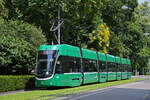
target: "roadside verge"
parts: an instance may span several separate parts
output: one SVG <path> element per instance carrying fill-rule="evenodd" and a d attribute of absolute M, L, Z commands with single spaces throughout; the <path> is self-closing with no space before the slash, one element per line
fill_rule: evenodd
<path fill-rule="evenodd" d="M 117 85 L 133 82 L 135 82 L 140 81 L 145 79 L 131 79 L 129 80 L 113 81 L 111 82 L 101 83 L 86 85 L 78 87 L 71 88 L 67 88 L 54 90 L 35 90 L 27 92 L 20 93 L 10 94 L 5 95 L 1 96 L 0 95 L 0 100 L 48 100 L 54 98 L 63 96 L 68 95 L 76 94 L 89 91 L 92 90 L 101 89 L 99 88 L 104 88 Z"/>

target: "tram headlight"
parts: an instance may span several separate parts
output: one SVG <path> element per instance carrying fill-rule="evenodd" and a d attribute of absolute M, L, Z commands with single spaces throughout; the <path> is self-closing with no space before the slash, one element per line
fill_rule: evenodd
<path fill-rule="evenodd" d="M 48 73 L 50 72 L 46 72 L 46 75 L 50 74 Z"/>

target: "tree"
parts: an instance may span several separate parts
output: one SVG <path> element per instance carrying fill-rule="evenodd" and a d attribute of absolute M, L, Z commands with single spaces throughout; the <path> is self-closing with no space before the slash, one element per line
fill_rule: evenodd
<path fill-rule="evenodd" d="M 136 22 L 138 22 L 140 24 L 146 25 L 150 23 L 150 10 L 149 3 L 146 1 L 140 5 L 135 9 L 134 16 L 136 18 Z M 144 27 L 143 26 L 143 28 L 144 28 Z"/>
<path fill-rule="evenodd" d="M 126 49 L 128 49 L 129 53 L 125 55 L 129 56 L 132 62 L 132 65 L 133 69 L 139 69 L 137 70 L 141 73 L 140 74 L 142 73 L 142 69 L 143 67 L 147 67 L 149 51 L 147 45 L 147 38 L 144 33 L 139 24 L 135 23 L 126 23 L 126 26 L 125 27 L 127 28 L 125 34 L 121 37 L 124 37 L 124 41 L 123 41 L 125 45 Z"/>
<path fill-rule="evenodd" d="M 15 38 L 16 37 L 18 37 L 30 43 L 35 49 L 35 50 L 42 44 L 46 43 L 46 39 L 42 32 L 43 31 L 39 28 L 37 28 L 34 26 L 29 24 L 22 21 L 13 21 L 11 20 L 7 21 L 1 20 L 0 23 L 0 34 L 10 35 L 11 36 Z"/>
<path fill-rule="evenodd" d="M 130 57 L 125 54 L 129 54 L 129 49 L 125 47 L 127 44 L 126 45 L 124 41 L 126 40 L 126 38 L 122 36 L 125 35 L 126 30 L 125 23 L 128 22 L 132 22 L 134 19 L 133 15 L 134 9 L 135 8 L 136 8 L 138 4 L 137 0 L 123 0 L 125 1 L 121 0 L 117 0 L 115 1 L 109 0 L 102 0 L 103 2 L 102 13 L 102 17 L 104 21 L 104 23 L 105 21 L 110 29 L 110 45 L 108 49 L 108 53 L 112 54 L 113 55 L 124 57 Z M 128 6 L 128 9 L 127 10 L 123 10 L 122 7 L 124 6 Z"/>
<path fill-rule="evenodd" d="M 22 21 L 14 21 L 10 20 L 8 21 L 0 20 L 0 58 L 0 74 L 10 75 L 11 74 L 31 74 L 30 72 L 35 68 L 36 56 L 37 48 L 38 48 L 40 44 L 46 43 L 46 40 L 42 33 L 42 31 L 34 26 L 27 23 L 23 23 Z"/>
<path fill-rule="evenodd" d="M 148 63 L 149 63 L 149 59 L 150 53 L 149 54 L 150 48 L 150 40 L 149 42 L 150 38 L 150 10 L 149 3 L 146 1 L 140 5 L 135 9 L 134 16 L 136 20 L 136 24 L 137 22 L 140 26 L 145 36 L 145 40 L 144 38 L 145 44 L 143 46 L 143 50 L 142 48 L 138 54 L 138 55 L 142 57 L 141 58 L 140 60 L 142 61 L 140 61 L 142 65 L 143 66 L 138 69 L 142 72 L 143 75 L 143 69 L 147 70 L 149 66 Z"/>
<path fill-rule="evenodd" d="M 88 39 L 88 33 L 89 33 L 96 27 L 97 21 L 98 23 L 100 19 L 101 21 L 101 9 L 100 11 L 102 3 L 101 0 L 74 0 L 76 1 L 70 0 L 58 0 L 63 7 L 61 9 L 61 16 L 64 20 L 65 21 L 62 28 L 61 33 L 61 39 L 62 43 L 72 44 L 73 45 L 80 46 L 80 44 L 82 44 L 86 45 L 86 43 Z M 11 6 L 15 7 L 14 12 L 17 14 L 12 13 L 12 15 L 10 15 L 12 19 L 20 19 L 29 23 L 35 24 L 38 27 L 42 27 L 40 28 L 44 31 L 48 41 L 50 44 L 53 40 L 56 44 L 56 40 L 54 38 L 54 34 L 49 31 L 52 24 L 55 18 L 57 19 L 57 9 L 58 3 L 53 0 L 45 0 L 47 1 L 41 0 L 14 0 Z"/>
<path fill-rule="evenodd" d="M 5 20 L 8 16 L 8 10 L 5 6 L 5 0 L 0 0 L 0 18 L 5 18 Z"/>
<path fill-rule="evenodd" d="M 112 30 L 115 34 L 120 35 L 118 34 L 123 34 L 123 28 L 124 22 L 128 21 L 132 21 L 134 20 L 133 16 L 134 10 L 138 5 L 138 1 L 136 0 L 115 0 L 117 1 L 109 0 L 101 0 L 103 1 L 102 14 L 102 19 L 103 19 L 105 23 L 107 23 L 110 28 L 110 30 Z M 129 8 L 125 10 L 122 9 L 123 6 L 127 6 Z"/>
<path fill-rule="evenodd" d="M 149 24 L 149 17 L 146 15 L 149 15 L 149 8 L 147 4 L 146 3 L 141 6 L 138 6 L 138 4 L 137 0 L 126 0 L 122 1 L 120 0 L 116 1 L 108 0 L 103 0 L 103 6 L 104 4 L 102 11 L 102 17 L 104 21 L 104 22 L 108 23 L 108 25 L 110 28 L 110 46 L 108 52 L 111 54 L 121 56 L 126 58 L 130 58 L 132 63 L 133 69 L 137 68 L 140 72 L 141 74 L 142 70 L 142 66 L 147 66 L 149 51 L 149 47 L 147 47 L 148 41 L 148 40 L 144 33 L 147 33 L 150 28 L 148 28 Z M 125 10 L 122 9 L 122 6 L 126 6 L 129 7 Z"/>
<path fill-rule="evenodd" d="M 0 37 L 0 52 L 1 50 L 0 55 L 0 74 L 3 75 L 9 75 L 24 74 L 22 75 L 26 74 L 30 74 L 31 70 L 35 67 L 35 57 L 34 57 L 36 52 L 35 51 L 30 44 L 22 39 L 21 39 L 17 37 L 14 38 L 14 37 L 8 35 L 6 36 L 1 34 Z"/>
<path fill-rule="evenodd" d="M 110 39 L 110 45 L 108 49 L 110 54 L 111 52 L 111 54 L 116 56 L 123 57 L 126 51 L 127 52 L 129 51 L 127 50 L 126 50 L 125 45 L 122 41 L 120 36 L 116 35 L 115 33 L 111 31 L 110 34 L 111 32 Z"/>
<path fill-rule="evenodd" d="M 106 53 L 107 53 L 107 47 L 109 47 L 109 40 L 110 34 L 108 26 L 107 27 L 106 23 L 99 25 L 98 26 L 95 31 L 94 29 L 92 32 L 92 33 L 89 34 L 89 36 L 91 44 L 90 46 L 93 48 L 94 48 L 98 51 L 102 50 L 100 51 Z"/>
<path fill-rule="evenodd" d="M 147 54 L 149 49 L 150 43 L 148 42 L 149 38 L 146 37 L 145 33 L 149 33 L 150 28 L 149 27 L 149 17 L 145 17 L 145 15 L 148 16 L 149 10 L 148 6 L 144 4 L 143 6 L 137 8 L 138 4 L 138 0 L 81 0 L 24 0 L 11 0 L 7 0 L 6 3 L 8 10 L 9 14 L 8 15 L 8 19 L 17 20 L 22 20 L 23 22 L 16 23 L 15 25 L 19 25 L 25 22 L 29 23 L 41 28 L 49 43 L 53 42 L 56 43 L 54 35 L 50 30 L 50 28 L 54 20 L 57 24 L 57 18 L 58 20 L 57 13 L 58 1 L 60 2 L 61 6 L 61 17 L 64 22 L 63 26 L 61 26 L 61 43 L 64 43 L 91 49 L 98 51 L 104 50 L 106 53 L 106 47 L 109 54 L 122 57 L 129 58 L 132 60 L 132 65 L 134 69 L 137 68 L 141 71 L 141 66 L 144 66 L 144 63 L 147 63 L 147 58 L 148 58 Z M 31 35 L 26 30 L 25 34 L 19 34 L 20 32 L 23 33 L 22 28 L 27 26 L 26 25 L 22 26 L 19 30 L 13 26 L 13 22 L 10 26 L 10 31 L 12 27 L 17 30 L 17 36 L 22 38 L 33 45 L 36 45 L 35 48 L 42 42 L 38 42 L 35 38 L 32 40 L 33 37 L 36 37 L 36 35 Z M 102 23 L 107 23 L 107 26 L 110 32 L 99 32 L 104 30 L 99 29 L 99 26 L 104 24 Z M 106 36 L 100 33 L 108 33 L 111 34 Z M 123 6 L 127 6 L 127 9 L 125 10 L 122 9 Z M 12 32 L 7 31 L 8 34 Z M 28 30 L 29 27 L 24 29 Z M 5 25 L 3 27 L 5 30 Z M 105 41 L 102 40 L 105 38 Z M 39 41 L 43 41 L 42 39 Z M 106 29 L 108 31 L 107 27 Z"/>

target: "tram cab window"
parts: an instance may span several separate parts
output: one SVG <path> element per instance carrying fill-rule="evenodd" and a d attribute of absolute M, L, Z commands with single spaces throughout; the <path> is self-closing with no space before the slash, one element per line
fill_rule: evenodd
<path fill-rule="evenodd" d="M 55 73 L 59 74 L 66 73 L 72 73 L 81 72 L 81 68 L 80 65 L 81 67 L 80 62 L 80 58 L 74 57 L 64 56 L 60 56 L 57 62 L 56 63 L 56 69 Z"/>
<path fill-rule="evenodd" d="M 83 59 L 83 68 L 84 72 L 97 72 L 97 61 L 96 60 L 88 59 Z"/>
<path fill-rule="evenodd" d="M 116 68 L 115 63 L 109 62 L 108 63 L 108 72 L 116 72 Z"/>
<path fill-rule="evenodd" d="M 53 73 L 54 64 L 56 59 L 55 60 L 56 57 L 55 56 L 57 55 L 58 51 L 54 50 L 45 50 L 43 51 L 39 51 L 37 56 L 36 71 L 36 77 L 41 78 L 45 78 L 50 77 Z"/>
<path fill-rule="evenodd" d="M 101 61 L 99 62 L 100 66 L 100 72 L 106 72 L 106 66 L 104 61 Z"/>

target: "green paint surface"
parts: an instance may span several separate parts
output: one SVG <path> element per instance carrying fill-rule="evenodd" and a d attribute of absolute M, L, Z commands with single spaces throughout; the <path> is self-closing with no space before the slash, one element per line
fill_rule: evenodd
<path fill-rule="evenodd" d="M 80 73 L 71 73 L 73 74 L 69 73 L 70 74 L 65 73 L 67 74 L 56 74 L 54 78 L 55 80 L 55 86 L 72 86 L 70 87 L 76 86 L 80 86 L 82 81 L 82 74 Z"/>
<path fill-rule="evenodd" d="M 125 58 L 121 58 L 122 65 L 123 64 L 127 64 L 127 60 Z"/>
<path fill-rule="evenodd" d="M 127 72 L 122 72 L 122 79 L 127 79 Z"/>
<path fill-rule="evenodd" d="M 59 86 L 72 86 L 70 87 L 75 86 L 80 86 L 82 81 L 82 74 L 80 73 L 71 73 L 73 74 L 70 73 L 68 74 L 56 74 L 53 78 L 46 80 L 37 80 L 36 78 L 35 83 L 36 87 L 44 87 Z"/>
<path fill-rule="evenodd" d="M 121 80 L 121 72 L 117 72 L 117 80 Z"/>
<path fill-rule="evenodd" d="M 127 60 L 127 64 L 130 65 L 131 65 L 131 62 L 128 58 Z"/>
<path fill-rule="evenodd" d="M 84 84 L 93 83 L 98 82 L 98 73 L 84 73 Z"/>
<path fill-rule="evenodd" d="M 97 60 L 97 56 L 96 52 L 91 50 L 85 49 L 82 48 L 82 54 L 83 58 L 92 59 Z"/>
<path fill-rule="evenodd" d="M 35 79 L 35 86 L 38 87 L 47 87 L 54 86 L 52 85 L 56 83 L 53 82 L 53 79 L 45 80 L 43 80 Z"/>
<path fill-rule="evenodd" d="M 65 44 L 60 44 L 62 45 L 41 45 L 38 50 L 40 51 L 45 50 L 59 50 L 59 52 L 58 56 L 62 55 L 67 56 L 80 57 L 80 48 L 78 47 L 73 46 Z"/>
<path fill-rule="evenodd" d="M 46 80 L 35 80 L 35 85 L 38 87 L 43 87 L 60 86 L 72 86 L 70 87 L 76 86 L 80 86 L 82 82 L 82 74 L 80 73 L 67 73 L 63 74 L 55 74 L 53 78 Z M 41 45 L 39 49 L 38 49 L 39 51 L 48 50 L 58 50 L 59 52 L 58 56 L 64 55 L 65 56 L 81 57 L 80 54 L 80 48 L 78 47 L 73 46 L 65 44 L 60 44 L 62 45 Z M 116 72 L 108 72 L 108 76 L 106 72 L 102 73 L 99 73 L 99 82 L 106 82 L 108 80 L 108 81 L 117 80 L 125 79 L 129 78 L 130 80 L 132 73 L 130 72 L 117 72 L 117 76 L 116 77 Z M 101 61 L 106 61 L 107 58 L 107 62 L 114 62 L 118 63 L 131 65 L 131 63 L 129 59 L 122 58 L 113 56 L 111 55 L 98 52 L 98 59 Z M 98 82 L 98 72 L 90 73 L 84 73 L 83 82 L 83 84 L 94 83 Z M 97 60 L 97 56 L 96 52 L 91 50 L 81 48 L 82 52 L 83 58 L 90 59 L 92 59 Z M 108 79 L 106 78 L 108 77 Z"/>
<path fill-rule="evenodd" d="M 111 55 L 107 54 L 106 57 L 107 55 L 107 62 L 115 62 L 115 57 Z"/>
<path fill-rule="evenodd" d="M 99 80 L 101 83 L 106 82 L 107 78 L 107 72 L 104 72 L 99 74 L 100 76 L 99 77 L 100 79 Z"/>
<path fill-rule="evenodd" d="M 133 72 L 128 72 L 128 79 L 131 79 L 132 73 Z"/>
<path fill-rule="evenodd" d="M 106 61 L 106 57 L 104 53 L 102 53 L 98 52 L 98 59 L 101 61 Z"/>
<path fill-rule="evenodd" d="M 116 72 L 108 72 L 108 81 L 116 80 Z"/>
<path fill-rule="evenodd" d="M 116 63 L 121 63 L 121 58 L 120 57 L 116 57 Z"/>

